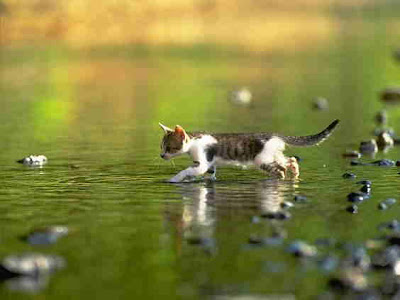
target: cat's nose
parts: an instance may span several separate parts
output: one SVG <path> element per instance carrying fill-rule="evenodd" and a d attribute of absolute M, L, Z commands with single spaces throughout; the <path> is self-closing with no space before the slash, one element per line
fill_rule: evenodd
<path fill-rule="evenodd" d="M 165 154 L 160 154 L 160 157 L 163 158 L 165 157 Z"/>

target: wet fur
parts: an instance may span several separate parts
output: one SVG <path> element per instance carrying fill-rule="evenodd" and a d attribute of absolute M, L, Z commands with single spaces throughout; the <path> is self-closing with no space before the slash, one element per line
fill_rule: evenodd
<path fill-rule="evenodd" d="M 181 182 L 186 178 L 201 175 L 207 173 L 212 173 L 211 178 L 216 180 L 216 166 L 228 164 L 241 165 L 254 165 L 258 168 L 266 172 L 271 176 L 283 179 L 287 176 L 288 169 L 294 178 L 299 177 L 299 168 L 296 159 L 292 157 L 285 157 L 283 153 L 286 144 L 296 146 L 310 146 L 318 144 L 327 138 L 335 128 L 339 121 L 335 120 L 325 129 L 318 134 L 307 136 L 286 136 L 278 134 L 266 133 L 239 133 L 229 134 L 191 133 L 187 133 L 181 126 L 177 125 L 174 130 L 160 124 L 165 134 L 162 140 L 161 147 L 161 157 L 167 160 L 179 155 L 187 153 L 192 157 L 194 165 L 180 172 L 169 180 L 169 182 Z"/>

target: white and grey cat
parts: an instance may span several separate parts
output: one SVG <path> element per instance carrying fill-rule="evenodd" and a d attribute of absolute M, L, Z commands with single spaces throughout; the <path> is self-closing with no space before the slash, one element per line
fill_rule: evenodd
<path fill-rule="evenodd" d="M 286 144 L 296 146 L 310 146 L 318 144 L 327 138 L 332 132 L 340 120 L 334 120 L 329 126 L 318 134 L 306 136 L 285 136 L 280 134 L 270 133 L 204 133 L 198 132 L 190 133 L 185 131 L 181 126 L 177 125 L 174 130 L 167 127 L 159 123 L 165 134 L 161 143 L 161 157 L 166 160 L 185 153 L 190 155 L 194 164 L 186 169 L 181 171 L 168 181 L 174 183 L 180 182 L 188 178 L 201 175 L 206 173 L 210 173 L 212 179 L 216 180 L 216 166 L 228 164 L 241 165 L 254 165 L 274 177 L 284 179 L 287 175 L 288 170 L 292 173 L 292 177 L 297 178 L 299 175 L 299 167 L 296 158 L 292 157 L 285 157 L 283 153 Z"/>

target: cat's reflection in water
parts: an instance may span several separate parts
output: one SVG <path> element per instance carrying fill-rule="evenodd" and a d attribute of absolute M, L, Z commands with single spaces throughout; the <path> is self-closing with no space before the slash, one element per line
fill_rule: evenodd
<path fill-rule="evenodd" d="M 177 241 L 180 250 L 182 243 L 199 245 L 208 251 L 212 253 L 216 250 L 217 244 L 215 240 L 215 233 L 218 223 L 218 231 L 230 233 L 236 229 L 228 228 L 224 228 L 225 224 L 235 224 L 238 228 L 251 222 L 254 218 L 271 225 L 272 232 L 283 231 L 282 219 L 274 217 L 284 211 L 282 207 L 282 202 L 293 193 L 296 186 L 294 182 L 274 180 L 264 180 L 259 182 L 229 184 L 208 182 L 209 183 L 189 183 L 176 185 L 179 193 L 182 195 L 182 204 L 177 207 L 177 204 L 167 206 L 166 214 L 170 222 L 173 222 L 177 235 Z M 266 215 L 270 220 L 262 220 Z M 221 222 L 226 220 L 230 222 Z"/>

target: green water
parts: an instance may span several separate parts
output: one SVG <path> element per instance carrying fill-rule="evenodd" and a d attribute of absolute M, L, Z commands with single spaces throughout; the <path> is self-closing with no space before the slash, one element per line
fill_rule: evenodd
<path fill-rule="evenodd" d="M 300 239 L 312 243 L 319 238 L 334 238 L 341 242 L 359 243 L 378 235 L 377 224 L 400 216 L 399 204 L 386 211 L 377 210 L 377 202 L 389 197 L 400 197 L 398 168 L 352 167 L 340 156 L 346 149 L 357 149 L 360 141 L 371 138 L 375 113 L 385 106 L 378 100 L 378 92 L 384 87 L 398 83 L 400 66 L 391 56 L 399 37 L 390 31 L 391 12 L 387 9 L 373 13 L 368 10 L 349 16 L 337 17 L 338 35 L 315 47 L 279 53 L 251 54 L 240 50 L 206 46 L 179 48 L 120 47 L 79 50 L 57 45 L 1 48 L 0 105 L 0 136 L 2 143 L 0 154 L 0 257 L 25 252 L 58 254 L 66 259 L 67 267 L 51 276 L 48 286 L 35 294 L 9 290 L 5 281 L 0 287 L 1 299 L 193 299 L 232 295 L 310 298 L 326 292 L 328 279 L 335 273 L 323 273 L 313 264 L 303 264 L 284 250 L 291 241 Z M 172 126 L 178 124 L 190 131 L 203 130 L 220 132 L 271 131 L 292 135 L 303 135 L 317 132 L 339 117 L 341 123 L 334 135 L 322 145 L 312 148 L 288 148 L 286 153 L 302 157 L 300 181 L 271 181 L 255 170 L 220 168 L 216 183 L 202 182 L 174 185 L 164 182 L 192 162 L 186 157 L 175 159 L 175 166 L 159 159 L 159 144 L 162 133 L 157 122 Z M 60 224 L 69 226 L 71 233 L 52 246 L 31 246 L 19 238 L 37 227 Z M 341 175 L 347 171 L 355 172 L 357 179 L 373 180 L 373 197 L 361 205 L 359 215 L 346 213 L 346 194 L 359 188 L 354 181 L 343 179 Z M 306 195 L 310 200 L 291 209 L 292 218 L 281 222 L 262 219 L 257 223 L 252 222 L 253 217 L 277 208 L 282 201 L 291 201 L 296 194 Z M 254 93 L 251 106 L 235 106 L 227 100 L 230 90 L 246 85 Z M 286 237 L 280 246 L 249 247 L 249 236 L 267 237 L 278 231 Z M 14 161 L 30 154 L 44 154 L 50 162 L 40 170 L 19 165 Z M 329 111 L 312 110 L 312 100 L 316 95 L 329 99 Z M 399 132 L 400 107 L 387 107 L 391 126 Z M 376 158 L 400 159 L 400 148 L 394 148 L 385 154 L 379 153 Z M 194 237 L 205 239 L 204 246 L 190 243 Z"/>

